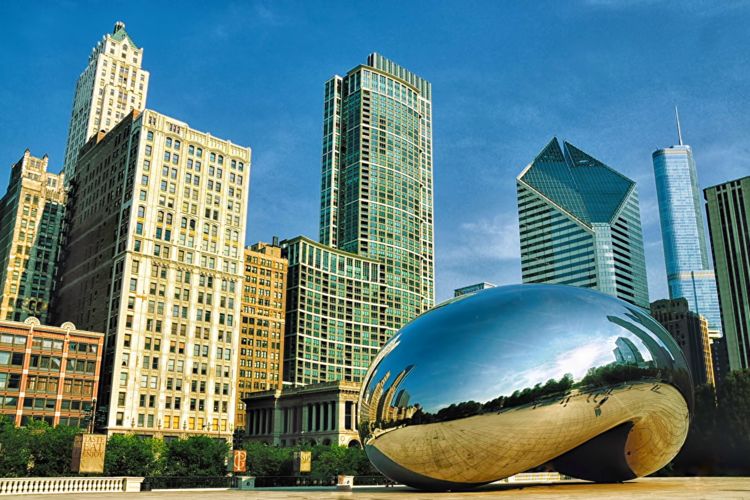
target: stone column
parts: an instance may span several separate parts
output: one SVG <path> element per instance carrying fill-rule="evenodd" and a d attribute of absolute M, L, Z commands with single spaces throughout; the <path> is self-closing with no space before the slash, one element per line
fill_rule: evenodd
<path fill-rule="evenodd" d="M 335 403 L 336 410 L 335 413 L 335 424 L 334 426 L 335 430 L 339 431 L 343 430 L 344 402 L 340 400 Z"/>

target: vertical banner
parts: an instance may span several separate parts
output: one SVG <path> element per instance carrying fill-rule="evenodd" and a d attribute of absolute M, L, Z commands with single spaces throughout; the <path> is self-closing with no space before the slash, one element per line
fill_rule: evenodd
<path fill-rule="evenodd" d="M 312 456 L 310 451 L 302 451 L 294 453 L 294 469 L 295 473 L 307 473 L 311 472 L 311 460 Z"/>
<path fill-rule="evenodd" d="M 79 434 L 74 437 L 71 471 L 79 473 L 99 473 L 103 472 L 104 466 L 104 460 L 107 438 L 105 434 Z"/>
<path fill-rule="evenodd" d="M 233 473 L 243 473 L 247 471 L 247 450 L 239 450 L 235 449 L 233 452 Z"/>

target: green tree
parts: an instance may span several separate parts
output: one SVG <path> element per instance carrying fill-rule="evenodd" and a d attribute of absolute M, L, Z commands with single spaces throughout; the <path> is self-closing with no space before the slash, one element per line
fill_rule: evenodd
<path fill-rule="evenodd" d="M 0 415 L 0 477 L 22 477 L 27 475 L 27 469 L 31 456 L 28 447 L 28 436 L 25 428 L 19 428 L 15 426 L 13 421 L 4 415 Z"/>
<path fill-rule="evenodd" d="M 112 476 L 150 476 L 161 475 L 163 468 L 163 457 L 166 446 L 162 440 L 148 438 L 144 439 L 132 434 L 123 435 L 115 434 L 108 439 L 105 457 L 105 474 Z"/>
<path fill-rule="evenodd" d="M 26 427 L 26 434 L 28 438 L 28 448 L 31 456 L 29 472 L 29 476 L 48 477 L 70 475 L 74 436 L 84 431 L 80 428 L 61 425 L 52 427 L 43 420 L 35 420 L 28 423 Z"/>
<path fill-rule="evenodd" d="M 229 445 L 224 439 L 216 439 L 206 436 L 194 436 L 186 439 L 174 440 L 167 443 L 165 457 L 165 474 L 173 476 L 221 476 L 226 474 L 226 461 L 228 457 Z"/>
<path fill-rule="evenodd" d="M 725 473 L 736 474 L 745 474 L 750 473 L 750 431 L 750 370 L 732 371 L 725 376 L 717 391 L 718 408 L 717 417 L 717 424 L 722 431 L 716 434 L 721 438 L 722 464 Z"/>
<path fill-rule="evenodd" d="M 250 441 L 246 441 L 243 446 L 247 453 L 247 457 L 248 473 L 256 476 L 278 476 L 291 475 L 293 471 L 293 454 L 296 449 L 292 448 L 283 448 Z"/>
<path fill-rule="evenodd" d="M 359 448 L 350 448 L 343 446 L 317 446 L 313 448 L 311 476 L 317 479 L 325 479 L 339 474 L 352 475 L 374 475 L 378 473 L 371 465 L 366 455 L 365 451 Z"/>
<path fill-rule="evenodd" d="M 708 384 L 696 386 L 694 393 L 694 406 L 691 424 L 685 444 L 673 462 L 660 471 L 659 475 L 711 475 L 718 472 L 719 449 L 717 441 L 716 422 L 717 415 L 716 398 L 714 387 Z"/>

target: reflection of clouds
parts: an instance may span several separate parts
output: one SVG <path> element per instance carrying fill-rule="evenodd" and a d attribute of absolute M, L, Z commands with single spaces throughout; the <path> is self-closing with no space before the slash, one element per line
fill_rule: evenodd
<path fill-rule="evenodd" d="M 509 395 L 515 390 L 533 386 L 539 383 L 543 384 L 550 379 L 560 379 L 567 373 L 572 374 L 574 380 L 578 381 L 585 376 L 589 368 L 604 365 L 614 361 L 612 350 L 617 337 L 613 335 L 604 342 L 591 343 L 570 349 L 557 355 L 551 363 L 542 363 L 532 368 L 506 378 L 498 386 L 498 395 Z"/>

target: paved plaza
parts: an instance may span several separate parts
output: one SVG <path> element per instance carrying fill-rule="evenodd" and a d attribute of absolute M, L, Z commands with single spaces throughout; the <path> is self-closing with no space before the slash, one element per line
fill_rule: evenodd
<path fill-rule="evenodd" d="M 378 500 L 401 498 L 408 500 L 438 499 L 445 500 L 460 499 L 521 498 L 525 500 L 546 499 L 612 499 L 616 498 L 641 499 L 750 499 L 750 478 L 704 477 L 700 478 L 646 478 L 619 484 L 598 484 L 579 482 L 536 484 L 495 484 L 465 492 L 423 492 L 404 487 L 358 487 L 350 492 L 340 492 L 332 488 L 288 488 L 258 489 L 245 491 L 231 490 L 197 490 L 161 491 L 125 494 L 117 493 L 82 495 L 27 495 L 14 497 L 25 500 L 76 500 L 80 499 L 143 500 L 175 500 L 197 498 L 204 500 L 218 500 L 329 499 Z"/>

